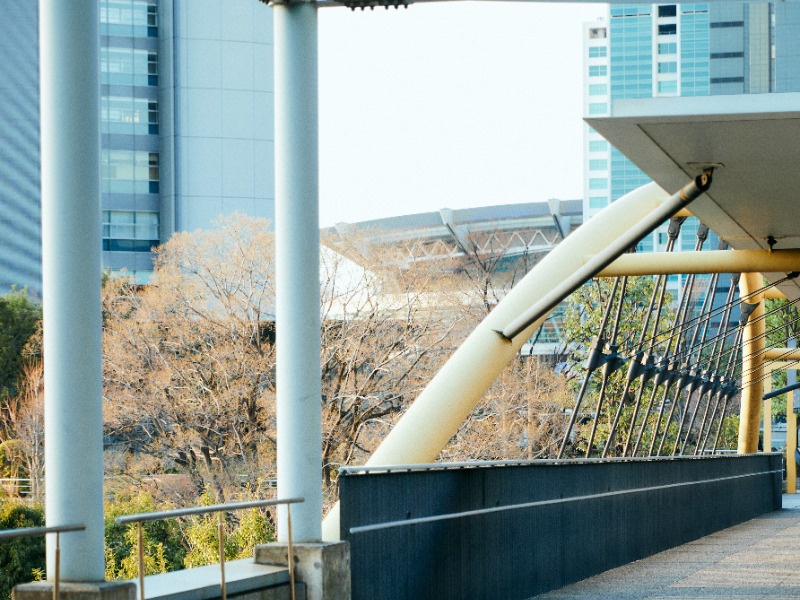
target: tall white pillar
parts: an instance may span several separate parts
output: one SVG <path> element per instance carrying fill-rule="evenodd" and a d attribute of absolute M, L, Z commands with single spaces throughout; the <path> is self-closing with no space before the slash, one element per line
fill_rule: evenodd
<path fill-rule="evenodd" d="M 46 525 L 85 524 L 87 531 L 61 535 L 61 577 L 67 581 L 100 581 L 104 579 L 101 321 L 100 286 L 101 264 L 99 93 L 99 9 L 97 0 L 39 0 L 40 36 L 41 154 L 45 397 Z M 48 577 L 54 574 L 54 543 L 48 543 Z"/>
<path fill-rule="evenodd" d="M 303 497 L 305 502 L 292 508 L 293 537 L 298 541 L 311 542 L 321 540 L 321 513 L 322 509 L 320 343 L 318 163 L 317 8 L 312 2 L 274 3 L 275 61 L 276 302 L 277 334 L 277 439 L 278 491 L 280 497 Z M 279 512 L 278 541 L 287 542 L 286 511 L 284 506 Z"/>

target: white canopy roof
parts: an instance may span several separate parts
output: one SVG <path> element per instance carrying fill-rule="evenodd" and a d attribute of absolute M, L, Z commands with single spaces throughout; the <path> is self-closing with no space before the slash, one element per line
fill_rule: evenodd
<path fill-rule="evenodd" d="M 600 133 L 666 191 L 674 192 L 709 165 L 716 166 L 711 189 L 690 205 L 689 210 L 735 249 L 769 248 L 772 239 L 775 249 L 800 249 L 800 92 L 722 96 L 655 98 L 620 100 L 613 102 L 611 117 L 586 119 L 588 123 Z M 800 296 L 800 287 L 796 280 L 779 286 L 790 299 Z M 765 274 L 774 282 L 786 274 Z"/>

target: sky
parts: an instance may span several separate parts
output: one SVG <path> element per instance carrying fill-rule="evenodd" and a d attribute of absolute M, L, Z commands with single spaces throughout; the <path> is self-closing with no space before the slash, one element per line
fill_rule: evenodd
<path fill-rule="evenodd" d="M 471 1 L 413 4 L 406 9 L 349 10 L 344 8 L 319 9 L 320 179 L 320 225 L 325 226 L 434 210 L 547 200 L 551 198 L 574 199 L 582 197 L 582 23 L 606 16 L 606 5 Z"/>

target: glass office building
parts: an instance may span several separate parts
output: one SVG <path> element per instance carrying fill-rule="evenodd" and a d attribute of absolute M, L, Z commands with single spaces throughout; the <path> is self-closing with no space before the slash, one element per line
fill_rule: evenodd
<path fill-rule="evenodd" d="M 607 116 L 616 99 L 650 97 L 782 92 L 800 90 L 800 37 L 797 32 L 800 21 L 800 5 L 780 2 L 723 2 L 719 3 L 610 5 L 607 20 L 584 24 L 584 113 L 588 116 Z M 587 125 L 584 150 L 584 216 L 588 218 L 618 198 L 650 181 L 644 174 Z M 639 251 L 663 249 L 667 235 L 661 230 L 642 242 Z M 694 248 L 694 227 L 686 223 L 678 247 L 685 249 Z M 709 240 L 706 247 L 716 248 L 716 240 Z"/>
<path fill-rule="evenodd" d="M 235 212 L 272 219 L 274 212 L 273 145 L 273 59 L 271 10 L 257 0 L 100 0 L 101 157 L 102 247 L 104 268 L 114 272 L 125 271 L 146 283 L 152 270 L 152 249 L 177 231 L 211 227 L 219 216 Z M 0 172 L 0 294 L 16 285 L 41 294 L 41 240 L 40 217 L 38 82 L 38 17 L 37 2 L 11 2 L 0 21 L 0 44 L 8 46 L 0 63 L 0 135 L 2 140 Z"/>

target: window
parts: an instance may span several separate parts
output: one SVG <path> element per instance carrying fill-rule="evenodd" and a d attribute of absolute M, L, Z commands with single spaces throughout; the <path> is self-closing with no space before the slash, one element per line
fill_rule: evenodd
<path fill-rule="evenodd" d="M 724 22 L 713 22 L 709 25 L 711 29 L 720 28 L 733 28 L 744 27 L 744 21 L 726 21 Z"/>
<path fill-rule="evenodd" d="M 605 27 L 601 28 L 589 28 L 589 39 L 603 39 L 607 37 L 607 31 Z"/>
<path fill-rule="evenodd" d="M 607 46 L 590 46 L 589 49 L 589 54 L 588 54 L 590 58 L 601 58 L 607 56 Z"/>
<path fill-rule="evenodd" d="M 741 76 L 735 76 L 731 77 L 723 77 L 713 78 L 709 81 L 713 84 L 734 83 L 740 83 L 744 82 L 744 78 Z"/>
<path fill-rule="evenodd" d="M 591 140 L 589 143 L 589 152 L 599 152 L 606 151 L 608 147 L 608 142 L 605 140 Z"/>
<path fill-rule="evenodd" d="M 677 61 L 671 61 L 669 62 L 658 62 L 658 73 L 662 74 L 666 73 L 668 74 L 673 73 L 677 73 Z"/>
<path fill-rule="evenodd" d="M 153 271 L 151 270 L 146 270 L 112 269 L 108 272 L 112 278 L 126 277 L 131 278 L 138 285 L 147 285 L 151 282 Z"/>
<path fill-rule="evenodd" d="M 607 65 L 589 65 L 589 77 L 600 76 L 607 76 Z"/>
<path fill-rule="evenodd" d="M 103 227 L 102 231 L 103 243 L 103 250 L 113 251 L 149 252 L 155 246 L 159 245 L 159 213 L 148 211 L 131 211 L 112 210 L 103 212 Z"/>
<path fill-rule="evenodd" d="M 101 133 L 140 134 L 158 134 L 158 101 L 139 98 L 115 96 L 101 98 Z"/>
<path fill-rule="evenodd" d="M 662 81 L 658 82 L 658 93 L 663 94 L 677 94 L 677 80 L 671 80 L 669 81 Z"/>
<path fill-rule="evenodd" d="M 710 56 L 711 59 L 738 58 L 744 58 L 744 52 L 718 52 L 716 53 L 711 53 Z"/>
<path fill-rule="evenodd" d="M 102 153 L 101 166 L 102 188 L 104 193 L 138 194 L 159 193 L 159 154 L 142 151 L 116 150 L 106 150 Z"/>
<path fill-rule="evenodd" d="M 158 36 L 157 6 L 155 0 L 103 0 L 100 4 L 100 21 L 103 34 L 118 36 L 149 37 L 154 37 Z"/>
<path fill-rule="evenodd" d="M 589 190 L 601 190 L 607 188 L 607 178 L 589 178 Z"/>
<path fill-rule="evenodd" d="M 658 54 L 662 55 L 665 54 L 677 54 L 677 43 L 673 42 L 666 43 L 658 43 Z"/>
<path fill-rule="evenodd" d="M 148 85 L 153 86 L 158 86 L 158 63 L 157 54 L 154 52 L 149 52 L 148 55 L 147 74 L 148 72 Z"/>
<path fill-rule="evenodd" d="M 673 4 L 669 5 L 662 5 L 658 6 L 658 17 L 673 17 L 677 16 L 677 6 Z"/>
<path fill-rule="evenodd" d="M 636 247 L 636 251 L 639 253 L 646 252 L 653 252 L 653 239 L 652 235 L 648 235 L 639 242 Z"/>
<path fill-rule="evenodd" d="M 650 5 L 628 5 L 625 4 L 621 5 L 612 5 L 610 9 L 611 18 L 620 17 L 645 17 L 650 16 L 649 9 Z"/>
<path fill-rule="evenodd" d="M 600 209 L 606 207 L 608 203 L 608 198 L 604 196 L 590 196 L 589 201 L 589 207 L 592 209 Z"/>
<path fill-rule="evenodd" d="M 159 193 L 159 153 L 149 153 L 148 157 L 149 171 L 148 175 L 149 191 L 151 193 Z"/>
<path fill-rule="evenodd" d="M 588 108 L 589 112 L 589 115 L 600 115 L 608 113 L 608 103 L 590 103 Z"/>
<path fill-rule="evenodd" d="M 608 170 L 608 161 L 605 159 L 590 159 L 589 162 L 589 170 L 595 171 L 598 170 Z"/>
<path fill-rule="evenodd" d="M 115 85 L 154 86 L 158 85 L 158 57 L 156 52 L 131 48 L 105 48 L 101 49 L 101 81 L 106 84 Z"/>
<path fill-rule="evenodd" d="M 605 84 L 590 84 L 589 87 L 589 95 L 591 96 L 602 95 L 606 95 L 608 92 L 608 86 Z"/>
<path fill-rule="evenodd" d="M 658 35 L 677 35 L 677 24 L 673 23 L 671 24 L 658 24 Z"/>
<path fill-rule="evenodd" d="M 150 100 L 152 101 L 148 101 L 148 134 L 159 134 L 158 104 L 158 102 Z"/>
<path fill-rule="evenodd" d="M 147 9 L 147 17 L 148 37 L 158 37 L 158 17 L 157 6 L 153 1 L 149 1 Z"/>

